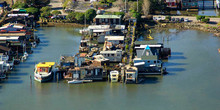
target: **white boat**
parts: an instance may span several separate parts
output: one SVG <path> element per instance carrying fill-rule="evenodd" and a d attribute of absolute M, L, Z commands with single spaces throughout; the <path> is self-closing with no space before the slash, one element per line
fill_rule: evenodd
<path fill-rule="evenodd" d="M 34 75 L 34 79 L 39 82 L 46 82 L 52 79 L 53 77 L 53 72 L 54 74 L 57 70 L 55 67 L 55 62 L 42 62 L 38 63 L 35 67 Z"/>
<path fill-rule="evenodd" d="M 67 82 L 70 84 L 80 84 L 84 82 L 81 80 L 72 80 Z"/>

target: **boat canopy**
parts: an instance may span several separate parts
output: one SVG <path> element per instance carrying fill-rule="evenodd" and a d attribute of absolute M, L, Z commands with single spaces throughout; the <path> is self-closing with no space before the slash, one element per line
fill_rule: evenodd
<path fill-rule="evenodd" d="M 56 64 L 54 63 L 56 62 L 42 62 L 38 64 L 37 63 L 37 67 L 50 67 Z"/>

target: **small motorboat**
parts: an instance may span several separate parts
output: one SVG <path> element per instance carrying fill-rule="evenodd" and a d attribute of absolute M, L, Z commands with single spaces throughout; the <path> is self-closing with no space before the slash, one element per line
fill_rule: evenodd
<path fill-rule="evenodd" d="M 218 50 L 219 54 L 220 52 L 220 47 Z"/>
<path fill-rule="evenodd" d="M 72 80 L 67 82 L 70 84 L 80 84 L 84 82 L 81 80 Z"/>

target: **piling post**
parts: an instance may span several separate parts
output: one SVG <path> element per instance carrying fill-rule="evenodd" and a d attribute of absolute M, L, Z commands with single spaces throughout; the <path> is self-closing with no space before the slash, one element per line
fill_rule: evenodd
<path fill-rule="evenodd" d="M 59 83 L 59 73 L 57 71 L 56 74 L 57 83 Z"/>
<path fill-rule="evenodd" d="M 30 74 L 30 87 L 32 84 L 32 76 Z"/>

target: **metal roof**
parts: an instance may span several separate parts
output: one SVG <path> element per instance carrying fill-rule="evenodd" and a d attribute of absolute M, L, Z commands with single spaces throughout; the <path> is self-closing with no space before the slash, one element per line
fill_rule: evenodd
<path fill-rule="evenodd" d="M 155 55 L 151 55 L 149 56 L 141 56 L 141 59 L 144 60 L 157 60 L 159 58 Z"/>
<path fill-rule="evenodd" d="M 120 40 L 124 40 L 124 36 L 105 36 L 105 39 L 110 40 L 116 40 L 116 41 Z"/>
<path fill-rule="evenodd" d="M 121 17 L 121 15 L 96 15 L 95 19 L 96 18 L 107 18 L 120 19 Z"/>
<path fill-rule="evenodd" d="M 109 29 L 110 27 L 110 25 L 91 25 L 87 27 L 89 28 L 87 29 Z"/>
<path fill-rule="evenodd" d="M 151 41 L 153 40 L 149 41 L 135 41 L 135 45 L 154 45 L 158 44 L 157 41 L 153 41 L 155 40 Z"/>

